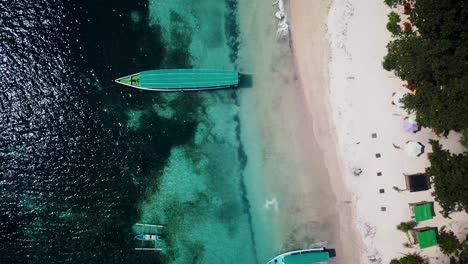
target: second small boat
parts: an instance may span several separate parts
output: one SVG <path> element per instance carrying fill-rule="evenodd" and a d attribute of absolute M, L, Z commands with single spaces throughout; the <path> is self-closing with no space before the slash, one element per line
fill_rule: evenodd
<path fill-rule="evenodd" d="M 334 250 L 329 249 L 323 248 L 316 248 L 308 249 L 293 251 L 281 254 L 276 257 L 266 264 L 306 264 L 323 263 L 327 263 L 331 257 L 334 257 Z"/>

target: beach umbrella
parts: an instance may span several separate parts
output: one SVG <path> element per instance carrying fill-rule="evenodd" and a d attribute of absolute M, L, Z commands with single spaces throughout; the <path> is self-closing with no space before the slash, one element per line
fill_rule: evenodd
<path fill-rule="evenodd" d="M 415 133 L 419 131 L 420 130 L 420 126 L 414 120 L 409 118 L 409 119 L 404 120 L 403 127 L 406 132 L 410 132 Z"/>
<path fill-rule="evenodd" d="M 393 94 L 392 103 L 397 106 L 399 107 L 403 107 L 404 106 L 402 102 L 401 101 L 405 95 L 406 93 L 400 91 L 398 92 L 394 92 Z"/>
<path fill-rule="evenodd" d="M 411 141 L 404 146 L 404 149 L 405 153 L 412 157 L 417 157 L 424 153 L 424 145 L 419 142 L 415 142 Z"/>

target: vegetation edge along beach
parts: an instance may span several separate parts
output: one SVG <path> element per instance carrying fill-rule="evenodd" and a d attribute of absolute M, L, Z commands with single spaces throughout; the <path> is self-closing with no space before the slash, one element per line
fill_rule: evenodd
<path fill-rule="evenodd" d="M 452 131 L 462 134 L 461 143 L 468 148 L 468 15 L 468 6 L 464 0 L 452 1 L 439 1 L 419 0 L 413 1 L 391 0 L 385 0 L 386 4 L 393 9 L 403 11 L 399 14 L 393 10 L 388 16 L 387 28 L 393 35 L 393 40 L 387 45 L 388 53 L 384 58 L 383 65 L 385 70 L 392 71 L 406 83 L 406 87 L 413 92 L 407 94 L 403 100 L 404 108 L 410 113 L 415 113 L 417 122 L 424 127 L 431 128 L 436 134 L 445 136 Z M 450 213 L 463 211 L 468 213 L 468 151 L 458 154 L 454 154 L 442 148 L 441 144 L 436 140 L 431 140 L 432 152 L 428 154 L 430 165 L 425 171 L 431 178 L 434 190 L 432 193 L 435 199 L 441 205 L 443 217 L 450 217 Z M 456 263 L 468 263 L 468 242 L 464 240 L 460 241 L 453 232 L 442 229 L 439 233 L 439 248 Z M 392 260 L 390 264 L 405 263 L 428 263 L 430 261 L 414 253 Z M 404 233 L 415 228 L 415 222 L 402 222 L 398 229 L 405 224 Z"/>

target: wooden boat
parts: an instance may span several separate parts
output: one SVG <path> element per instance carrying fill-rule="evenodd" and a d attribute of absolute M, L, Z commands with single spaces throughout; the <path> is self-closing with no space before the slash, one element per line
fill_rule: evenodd
<path fill-rule="evenodd" d="M 238 88 L 240 76 L 238 71 L 205 69 L 162 69 L 160 70 L 150 70 L 122 77 L 115 80 L 117 83 L 138 89 L 156 91 L 193 91 L 228 88 Z"/>
<path fill-rule="evenodd" d="M 330 253 L 334 250 L 330 250 L 323 248 L 315 248 L 292 251 L 279 255 L 266 264 L 307 264 L 320 263 L 324 263 L 328 262 L 333 255 Z"/>
<path fill-rule="evenodd" d="M 153 234 L 140 234 L 136 236 L 135 237 L 136 240 L 145 241 L 155 241 L 160 239 L 161 238 L 157 235 Z"/>

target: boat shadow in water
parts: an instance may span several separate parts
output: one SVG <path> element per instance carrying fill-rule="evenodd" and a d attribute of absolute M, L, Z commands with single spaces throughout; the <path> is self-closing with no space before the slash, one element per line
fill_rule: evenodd
<path fill-rule="evenodd" d="M 240 78 L 238 88 L 242 89 L 247 88 L 252 88 L 253 82 L 253 76 L 250 74 L 246 74 L 240 73 Z"/>

